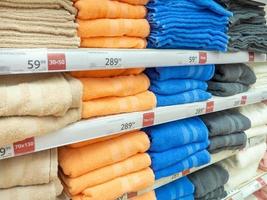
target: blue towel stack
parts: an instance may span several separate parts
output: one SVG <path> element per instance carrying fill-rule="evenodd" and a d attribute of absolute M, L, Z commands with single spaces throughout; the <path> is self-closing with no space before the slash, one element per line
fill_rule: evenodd
<path fill-rule="evenodd" d="M 156 189 L 155 191 L 157 199 L 158 200 L 194 200 L 194 192 L 195 188 L 194 186 L 186 176 L 175 181 Z"/>
<path fill-rule="evenodd" d="M 151 0 L 147 6 L 148 10 L 148 15 L 147 17 L 151 27 L 151 33 L 148 40 L 148 48 L 164 48 L 187 49 L 210 50 L 227 51 L 228 40 L 229 38 L 227 35 L 229 20 L 232 15 L 232 13 L 224 8 L 213 0 Z"/>
<path fill-rule="evenodd" d="M 150 90 L 156 95 L 157 101 L 157 106 L 167 106 L 181 104 L 196 102 L 200 101 L 204 101 L 211 98 L 211 94 L 207 92 L 208 85 L 207 85 L 206 81 L 210 80 L 214 75 L 215 67 L 214 65 L 200 65 L 196 66 L 188 66 L 170 67 L 166 67 L 150 68 L 146 70 L 146 74 L 150 77 L 151 83 Z"/>
<path fill-rule="evenodd" d="M 155 174 L 156 179 L 157 179 L 175 174 L 191 168 L 200 166 L 206 164 L 210 162 L 210 155 L 206 149 L 209 145 L 208 134 L 208 130 L 206 126 L 200 118 L 194 117 L 195 118 L 190 118 L 176 121 L 151 127 L 145 129 L 145 131 L 148 135 L 151 142 L 151 146 L 149 150 L 149 154 L 151 158 L 152 162 L 152 168 Z"/>

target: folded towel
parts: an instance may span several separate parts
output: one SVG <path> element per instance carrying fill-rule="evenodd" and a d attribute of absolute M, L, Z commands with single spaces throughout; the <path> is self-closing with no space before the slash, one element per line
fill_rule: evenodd
<path fill-rule="evenodd" d="M 231 96 L 248 91 L 249 90 L 249 86 L 239 83 L 227 83 L 221 82 L 209 81 L 208 84 L 208 91 L 213 94 L 213 95 L 218 96 L 224 97 Z"/>
<path fill-rule="evenodd" d="M 65 77 L 60 73 L 53 73 L 51 74 L 27 75 L 15 75 L 1 76 L 0 85 L 0 93 L 2 94 L 0 98 L 0 116 L 22 116 L 26 115 L 37 116 L 47 116 L 51 115 L 56 116 L 64 116 L 70 108 L 77 108 L 81 106 L 82 89 L 82 85 L 76 80 L 70 77 Z"/>
<path fill-rule="evenodd" d="M 194 143 L 198 143 L 203 142 L 208 140 L 208 130 L 202 120 L 198 117 L 193 117 L 163 124 L 154 126 L 144 129 L 144 130 L 148 135 L 151 141 L 151 145 L 149 150 L 152 152 L 160 152 L 165 151 L 172 148 L 177 147 L 188 144 Z"/>
<path fill-rule="evenodd" d="M 227 192 L 225 191 L 224 186 L 219 187 L 218 189 L 216 189 L 213 191 L 207 194 L 203 197 L 199 198 L 195 198 L 195 200 L 216 200 L 214 199 L 220 200 L 226 197 L 227 196 Z"/>
<path fill-rule="evenodd" d="M 81 46 L 79 47 L 92 48 L 125 48 L 130 49 L 128 48 L 142 49 L 146 48 L 147 44 L 147 42 L 145 39 L 137 37 L 128 37 L 122 36 L 124 37 L 95 37 L 85 38 L 81 38 Z"/>
<path fill-rule="evenodd" d="M 94 20 L 77 20 L 78 24 L 79 24 L 78 29 L 78 34 L 81 38 L 96 37 L 107 37 L 122 36 L 139 37 L 144 38 L 148 36 L 150 31 L 150 27 L 149 24 L 146 19 L 96 19 Z"/>
<path fill-rule="evenodd" d="M 197 89 L 190 91 L 176 94 L 170 95 L 163 95 L 155 94 L 157 101 L 157 107 L 166 106 L 167 106 L 190 103 L 204 101 L 209 99 L 213 96 L 211 94 L 203 90 Z"/>
<path fill-rule="evenodd" d="M 68 125 L 81 119 L 81 109 L 71 109 L 62 117 L 55 117 L 51 116 L 41 117 L 30 116 L 16 117 L 0 117 L 0 146 L 2 146 L 23 140 L 27 138 L 38 136 L 50 133 L 58 130 Z"/>
<path fill-rule="evenodd" d="M 82 118 L 88 118 L 92 117 L 109 115 L 122 113 L 133 112 L 149 110 L 155 107 L 156 105 L 156 100 L 155 96 L 152 92 L 146 91 L 147 92 L 140 93 L 136 95 L 124 97 L 109 97 L 98 99 L 83 102 L 83 109 Z"/>
<path fill-rule="evenodd" d="M 213 76 L 214 75 L 215 67 L 214 65 L 200 65 L 196 66 L 186 66 L 170 67 L 166 67 L 150 68 L 146 70 L 147 75 L 153 80 L 157 80 L 162 81 L 170 79 L 192 79 L 204 81 L 210 80 Z"/>
<path fill-rule="evenodd" d="M 230 134 L 221 136 L 217 136 L 209 138 L 210 142 L 210 144 L 208 150 L 211 153 L 217 153 L 221 151 L 227 150 L 231 150 L 242 149 L 246 146 L 247 142 L 247 138 L 245 133 L 244 132 L 240 132 L 238 133 Z"/>
<path fill-rule="evenodd" d="M 4 176 L 0 176 L 0 189 L 10 188 L 16 186 L 25 186 L 41 184 L 47 184 L 51 181 L 57 178 L 58 165 L 57 158 L 57 152 L 56 148 L 51 150 L 43 151 L 32 154 L 6 159 L 0 161 L 0 170 L 3 175 Z"/>
<path fill-rule="evenodd" d="M 249 66 L 253 71 L 256 75 L 259 74 L 266 74 L 267 72 L 266 63 L 249 63 Z"/>
<path fill-rule="evenodd" d="M 153 171 L 149 168 L 147 168 L 147 169 L 124 176 L 114 179 L 110 181 L 84 190 L 81 195 L 74 196 L 72 199 L 75 200 L 88 200 L 92 199 L 111 200 L 118 198 L 125 193 L 134 192 L 144 189 L 153 185 L 154 183 L 154 176 Z"/>
<path fill-rule="evenodd" d="M 156 195 L 154 191 L 149 191 L 151 192 L 148 192 L 142 195 L 140 195 L 136 197 L 130 198 L 133 200 L 157 200 Z"/>
<path fill-rule="evenodd" d="M 264 156 L 261 161 L 260 164 L 259 168 L 264 171 L 267 171 L 267 153 L 265 152 Z"/>
<path fill-rule="evenodd" d="M 160 170 L 154 172 L 156 177 L 156 179 L 161 179 L 159 178 L 170 176 L 172 175 L 183 171 L 194 167 L 198 167 L 206 164 L 210 162 L 211 158 L 211 157 L 208 151 L 204 150 L 199 152 L 198 152 L 187 158 L 167 168 Z"/>
<path fill-rule="evenodd" d="M 61 194 L 63 188 L 58 179 L 55 179 L 55 180 L 51 182 L 48 184 L 36 185 L 21 187 L 14 187 L 7 189 L 0 189 L 0 195 L 2 199 L 7 200 L 41 200 L 39 199 L 46 200 L 55 200 L 57 196 Z"/>
<path fill-rule="evenodd" d="M 185 196 L 191 195 L 194 193 L 195 187 L 187 177 L 183 177 L 179 179 L 161 187 L 156 189 L 155 191 L 157 199 L 158 200 L 164 200 L 179 199 Z"/>
<path fill-rule="evenodd" d="M 135 5 L 145 5 L 150 1 L 148 0 L 118 0 L 118 1 L 127 3 Z"/>
<path fill-rule="evenodd" d="M 137 154 L 127 159 L 105 167 L 94 170 L 76 178 L 70 178 L 66 176 L 61 172 L 60 176 L 62 180 L 67 188 L 64 188 L 72 195 L 77 195 L 87 188 L 91 187 L 107 182 L 116 178 L 124 176 L 128 174 L 142 170 L 150 166 L 151 164 L 151 160 L 148 154 Z"/>
<path fill-rule="evenodd" d="M 263 126 L 259 126 L 251 128 L 245 131 L 245 133 L 247 136 L 247 138 L 250 138 L 262 136 L 267 136 L 267 125 L 261 125 Z"/>
<path fill-rule="evenodd" d="M 228 173 L 224 168 L 220 166 L 215 164 L 207 167 L 189 175 L 188 177 L 195 187 L 195 192 L 194 194 L 195 198 L 200 198 L 205 196 L 211 192 L 217 189 L 226 184 L 229 178 L 229 174 Z"/>
<path fill-rule="evenodd" d="M 208 141 L 201 143 L 194 143 L 175 148 L 162 152 L 153 153 L 155 152 L 149 152 L 152 162 L 152 166 L 151 164 L 153 170 L 156 171 L 166 168 L 184 160 L 193 155 L 197 152 L 203 150 L 208 147 L 209 142 Z"/>
<path fill-rule="evenodd" d="M 89 19 L 110 18 L 110 19 L 114 18 L 135 19 L 140 19 L 145 18 L 146 14 L 146 9 L 144 6 L 132 5 L 125 3 L 115 1 L 107 0 L 101 0 L 97 1 L 91 0 L 79 0 L 75 3 L 75 7 L 79 10 L 77 17 L 79 19 L 87 20 Z"/>
<path fill-rule="evenodd" d="M 77 78 L 105 78 L 117 76 L 118 76 L 137 75 L 142 73 L 144 70 L 144 68 L 134 68 L 130 69 L 120 69 L 102 70 L 94 70 L 82 71 L 78 71 L 70 72 L 70 75 Z"/>
<path fill-rule="evenodd" d="M 107 166 L 126 159 L 138 153 L 146 152 L 149 148 L 150 142 L 148 136 L 144 132 L 139 131 L 131 133 L 122 135 L 122 136 L 109 140 L 89 145 L 84 147 L 78 148 L 71 148 L 65 147 L 59 148 L 59 164 L 62 169 L 64 174 L 72 178 L 75 178 L 96 169 Z"/>
<path fill-rule="evenodd" d="M 206 125 L 209 131 L 209 136 L 213 137 L 214 136 L 231 134 L 232 133 L 240 132 L 248 129 L 251 127 L 251 123 L 249 119 L 245 116 L 235 110 L 225 110 L 227 111 L 223 111 L 202 115 L 201 118 Z"/>
<path fill-rule="evenodd" d="M 79 78 L 83 85 L 83 101 L 85 101 L 106 97 L 122 97 L 126 96 L 135 95 L 139 93 L 144 92 L 149 89 L 150 82 L 148 78 L 145 74 L 139 74 L 141 75 L 119 76 L 118 76 L 110 78 Z"/>

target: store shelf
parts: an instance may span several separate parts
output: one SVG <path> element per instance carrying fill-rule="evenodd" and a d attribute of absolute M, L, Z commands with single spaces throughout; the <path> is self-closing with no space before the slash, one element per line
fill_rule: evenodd
<path fill-rule="evenodd" d="M 262 62 L 266 61 L 266 54 L 262 54 L 243 52 L 227 53 L 223 53 L 207 51 L 175 50 L 166 50 L 148 49 L 138 50 L 122 49 L 124 50 L 116 49 L 63 49 L 59 50 L 55 49 L 0 49 L 0 74 L 38 73 L 43 72 L 68 71 L 86 70 L 107 69 L 141 67 L 173 66 L 183 65 L 206 64 L 231 63 L 252 62 Z"/>
<path fill-rule="evenodd" d="M 5 146 L 0 149 L 0 160 L 7 158 L 26 154 L 40 151 L 66 145 L 83 141 L 111 135 L 117 133 L 133 130 L 140 129 L 144 127 L 160 124 L 190 117 L 223 110 L 255 103 L 267 100 L 267 89 L 263 90 L 255 90 L 229 97 L 214 97 L 208 101 L 172 106 L 155 108 L 154 110 L 116 115 L 109 116 L 80 121 L 73 124 L 53 133 L 47 134 L 43 136 L 33 138 L 29 138 L 23 141 Z"/>
<path fill-rule="evenodd" d="M 263 187 L 267 185 L 267 172 L 259 171 L 257 175 L 257 176 L 243 184 L 235 190 L 229 191 L 229 195 L 224 199 L 222 200 L 244 200 L 252 194 L 257 191 Z"/>

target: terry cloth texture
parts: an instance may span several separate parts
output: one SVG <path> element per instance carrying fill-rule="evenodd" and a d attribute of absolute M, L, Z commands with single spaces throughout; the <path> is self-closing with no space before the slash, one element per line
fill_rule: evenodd
<path fill-rule="evenodd" d="M 202 1 L 192 0 L 181 0 L 177 1 L 167 0 L 152 0 L 147 4 L 148 14 L 147 18 L 151 27 L 151 33 L 148 40 L 148 47 L 153 48 L 164 48 L 187 49 L 197 49 L 227 51 L 228 36 L 226 34 L 229 18 L 233 14 L 225 9 L 213 0 Z"/>
<path fill-rule="evenodd" d="M 255 84 L 250 87 L 253 89 L 257 89 L 266 88 L 267 86 L 267 65 L 264 63 L 253 63 L 249 64 L 249 65 L 251 69 L 252 69 L 256 76 L 257 80 Z"/>
<path fill-rule="evenodd" d="M 74 21 L 75 20 L 76 10 L 73 6 L 71 0 L 45 0 L 40 2 L 36 0 L 32 1 L 22 0 L 24 1 L 10 0 L 4 0 L 0 2 L 0 20 L 1 18 L 0 27 L 0 47 L 9 48 L 40 48 L 44 47 L 49 48 L 77 48 L 80 44 L 80 40 L 77 35 L 77 26 Z"/>
<path fill-rule="evenodd" d="M 256 77 L 254 73 L 247 65 L 243 64 L 228 64 L 224 65 L 216 65 L 215 75 L 214 76 L 212 80 L 208 82 L 208 91 L 217 96 L 230 96 L 244 92 L 248 90 L 250 85 L 254 84 L 256 81 Z"/>

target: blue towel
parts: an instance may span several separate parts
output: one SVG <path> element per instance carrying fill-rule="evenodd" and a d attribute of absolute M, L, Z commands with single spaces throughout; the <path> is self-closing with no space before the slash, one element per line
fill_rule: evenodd
<path fill-rule="evenodd" d="M 190 195 L 190 196 L 194 194 L 195 187 L 194 186 L 190 180 L 186 177 L 182 177 L 182 178 L 156 189 L 155 192 L 157 199 L 158 200 L 174 200 L 182 198 Z"/>
<path fill-rule="evenodd" d="M 151 85 L 149 89 L 151 91 L 154 93 L 160 94 L 163 95 L 168 95 L 180 93 L 193 90 L 196 89 L 207 91 L 208 85 L 206 82 L 192 79 L 169 79 L 171 80 L 159 81 L 155 80 L 151 80 Z"/>
<path fill-rule="evenodd" d="M 192 66 L 186 66 L 170 67 L 166 67 L 150 68 L 146 70 L 146 74 L 148 75 L 150 79 L 154 80 L 158 80 L 162 81 L 170 79 L 193 79 L 197 80 L 206 81 L 210 80 L 214 75 L 215 69 L 215 65 L 196 65 Z"/>
<path fill-rule="evenodd" d="M 176 121 L 154 126 L 144 129 L 145 132 L 148 133 L 151 142 L 150 151 L 153 152 L 161 152 L 176 147 L 181 146 L 192 143 L 196 143 L 203 142 L 208 140 L 209 131 L 203 121 L 198 117 L 192 117 L 194 118 L 189 118 Z"/>
<path fill-rule="evenodd" d="M 207 141 L 200 143 L 194 143 L 186 145 L 176 148 L 171 149 L 163 152 L 149 152 L 152 162 L 151 166 L 154 171 L 157 171 L 166 168 L 175 164 L 181 161 L 202 150 L 207 148 L 209 144 L 209 143 L 208 139 Z"/>
<path fill-rule="evenodd" d="M 180 93 L 172 95 L 163 95 L 155 94 L 157 101 L 157 107 L 166 106 L 167 106 L 190 103 L 204 101 L 209 99 L 213 96 L 208 92 L 203 90 L 195 89 L 197 90 L 187 91 L 189 92 Z"/>
<path fill-rule="evenodd" d="M 211 157 L 208 151 L 207 150 L 203 150 L 199 152 L 198 152 L 195 154 L 169 167 L 162 169 L 163 170 L 154 171 L 156 179 L 158 179 L 176 174 L 188 169 L 195 167 L 198 167 L 209 163 L 211 159 Z"/>

